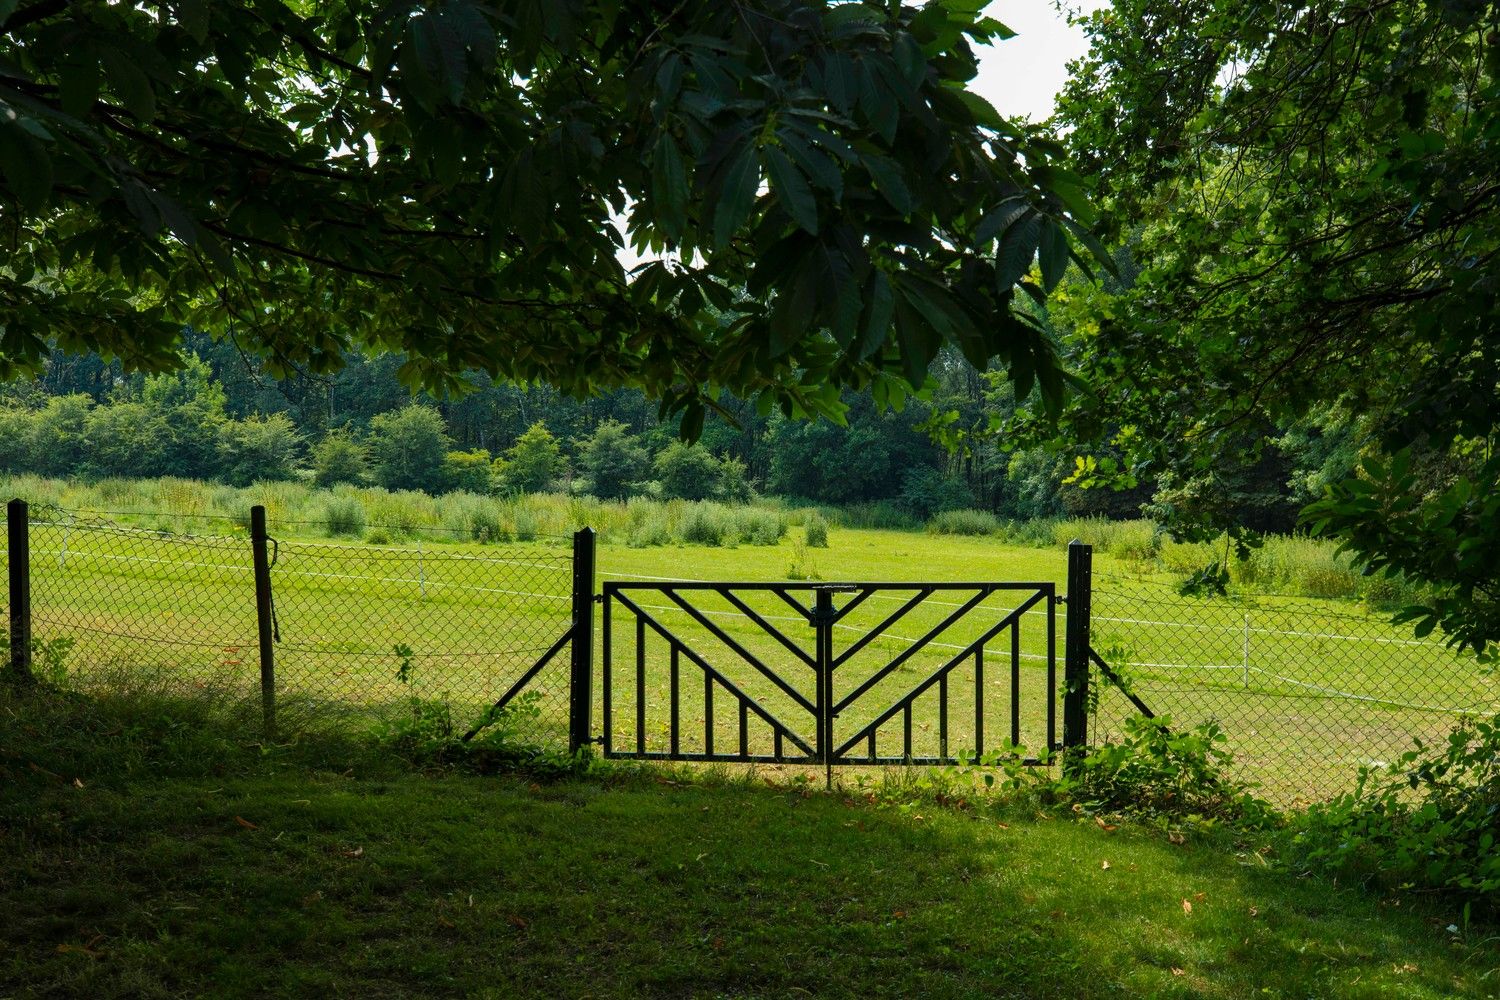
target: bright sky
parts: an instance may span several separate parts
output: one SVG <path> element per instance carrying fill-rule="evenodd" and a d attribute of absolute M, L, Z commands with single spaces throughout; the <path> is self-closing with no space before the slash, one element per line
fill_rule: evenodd
<path fill-rule="evenodd" d="M 999 20 L 1017 33 L 1017 37 L 980 50 L 980 72 L 969 88 L 986 98 L 1004 115 L 1041 121 L 1052 113 L 1054 96 L 1067 81 L 1066 63 L 1087 52 L 1086 39 L 1080 30 L 1069 25 L 1057 0 L 993 0 L 984 13 Z M 1061 0 L 1064 8 L 1090 12 L 1106 5 L 1105 0 Z"/>

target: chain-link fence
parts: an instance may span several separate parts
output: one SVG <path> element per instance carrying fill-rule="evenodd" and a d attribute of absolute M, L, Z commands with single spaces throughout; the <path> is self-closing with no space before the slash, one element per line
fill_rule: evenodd
<path fill-rule="evenodd" d="M 278 716 L 290 725 L 306 715 L 348 714 L 385 722 L 410 712 L 413 698 L 447 705 L 457 726 L 467 727 L 570 629 L 573 558 L 563 538 L 502 545 L 388 546 L 277 539 L 273 523 L 266 541 L 269 583 L 270 651 Z M 149 676 L 156 685 L 241 688 L 247 697 L 258 696 L 263 684 L 253 540 L 246 524 L 207 517 L 191 532 L 169 533 L 124 526 L 107 519 L 53 508 L 32 508 L 28 521 L 31 671 L 82 688 L 126 675 Z M 536 675 L 511 713 L 517 735 L 528 742 L 565 749 L 568 739 L 568 660 L 564 655 Z"/>
<path fill-rule="evenodd" d="M 1442 739 L 1462 715 L 1500 712 L 1500 676 L 1483 671 L 1471 656 L 1458 655 L 1437 638 L 1415 639 L 1409 628 L 1391 624 L 1389 615 L 1359 607 L 1331 608 L 1328 602 L 1272 595 L 1187 597 L 1160 583 L 1139 579 L 1094 577 L 1091 645 L 1131 690 L 1157 714 L 1170 716 L 1177 729 L 1217 720 L 1235 754 L 1238 777 L 1259 784 L 1261 794 L 1285 804 L 1311 801 L 1350 789 L 1360 766 L 1393 761 L 1417 739 Z M 1090 736 L 1095 743 L 1118 735 L 1135 706 L 1096 675 L 1097 705 Z"/>

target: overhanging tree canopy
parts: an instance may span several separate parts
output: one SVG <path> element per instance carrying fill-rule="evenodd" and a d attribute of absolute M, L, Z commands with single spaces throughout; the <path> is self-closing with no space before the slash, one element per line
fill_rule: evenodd
<path fill-rule="evenodd" d="M 407 381 L 441 389 L 467 368 L 510 379 L 543 379 L 572 392 L 633 382 L 685 412 L 689 434 L 721 387 L 797 413 L 836 413 L 841 386 L 919 383 L 940 345 L 953 342 L 978 364 L 999 356 L 1026 392 L 1036 383 L 1053 406 L 1063 385 L 1050 343 L 1034 322 L 1010 309 L 1018 284 L 1037 258 L 1049 289 L 1069 263 L 1068 230 L 1085 237 L 1077 180 L 1055 163 L 1061 151 L 1035 129 L 1010 123 L 963 86 L 976 72 L 972 46 L 1008 35 L 974 0 L 932 0 L 923 6 L 788 0 L 664 4 L 637 0 L 168 0 L 123 4 L 0 0 L 0 376 L 36 369 L 52 339 L 68 350 L 94 349 L 138 367 L 166 367 L 185 322 L 229 337 L 283 369 L 330 370 L 353 345 L 408 352 Z M 620 216 L 637 251 L 661 257 L 627 277 L 618 261 Z"/>
<path fill-rule="evenodd" d="M 1082 170 L 1097 181 L 1135 280 L 1105 291 L 1083 290 L 1066 308 L 1079 370 L 1091 388 L 1067 417 L 1068 431 L 1084 441 L 1122 431 L 1109 445 L 1125 457 L 1123 469 L 1083 469 L 1085 478 L 1158 474 L 1180 481 L 1250 459 L 1289 424 L 1325 422 L 1335 413 L 1370 460 L 1307 512 L 1308 524 L 1343 538 L 1370 571 L 1392 570 L 1438 586 L 1437 600 L 1407 612 L 1423 635 L 1441 623 L 1456 641 L 1480 649 L 1500 638 L 1500 222 L 1500 5 L 1491 0 L 1276 2 L 1119 0 L 1087 19 L 1093 44 L 1059 105 Z"/>

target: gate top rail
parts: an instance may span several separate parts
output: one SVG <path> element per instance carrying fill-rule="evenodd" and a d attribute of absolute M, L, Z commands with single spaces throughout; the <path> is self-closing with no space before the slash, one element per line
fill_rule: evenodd
<path fill-rule="evenodd" d="M 776 591 L 783 590 L 849 592 L 868 589 L 932 590 L 1042 590 L 1057 587 L 1053 581 L 1018 582 L 1014 581 L 972 582 L 946 581 L 885 581 L 825 582 L 809 583 L 801 582 L 665 580 L 656 581 L 604 580 L 602 586 L 612 590 L 634 589 L 657 590 L 667 589 L 696 590 L 722 590 L 726 589 Z"/>

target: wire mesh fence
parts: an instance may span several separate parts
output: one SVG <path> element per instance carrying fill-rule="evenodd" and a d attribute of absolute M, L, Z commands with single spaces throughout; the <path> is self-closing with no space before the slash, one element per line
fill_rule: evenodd
<path fill-rule="evenodd" d="M 1269 595 L 1186 597 L 1159 583 L 1134 579 L 1095 577 L 1091 645 L 1136 695 L 1158 714 L 1169 716 L 1179 728 L 1211 720 L 1220 723 L 1236 756 L 1237 776 L 1259 785 L 1260 793 L 1284 804 L 1312 801 L 1350 789 L 1360 766 L 1392 762 L 1417 739 L 1442 739 L 1462 715 L 1500 712 L 1500 679 L 1432 637 L 1420 640 L 1379 612 L 1331 608 L 1327 602 Z M 1119 736 L 1126 718 L 1137 713 L 1120 691 L 1101 683 L 1091 733 L 1094 742 Z"/>
<path fill-rule="evenodd" d="M 570 627 L 571 556 L 554 538 L 502 546 L 381 546 L 275 539 L 273 524 L 268 546 L 276 699 L 284 719 L 300 713 L 347 714 L 379 722 L 410 711 L 413 699 L 447 703 L 456 725 L 467 727 Z M 33 672 L 81 688 L 130 674 L 151 675 L 155 683 L 187 687 L 227 686 L 253 697 L 262 687 L 253 545 L 245 526 L 235 521 L 194 523 L 192 532 L 175 533 L 121 526 L 106 518 L 52 508 L 32 508 L 28 530 Z M 567 747 L 568 685 L 566 658 L 537 675 L 513 722 L 517 737 L 548 747 Z"/>
<path fill-rule="evenodd" d="M 258 623 L 268 616 L 277 700 L 284 717 L 299 710 L 388 721 L 410 713 L 414 701 L 447 706 L 457 727 L 468 727 L 568 633 L 582 583 L 574 578 L 574 555 L 560 537 L 507 543 L 378 545 L 277 537 L 273 522 L 266 541 L 269 602 L 258 617 L 254 556 L 256 541 L 237 519 L 197 519 L 173 531 L 140 529 L 82 512 L 33 507 L 27 533 L 33 671 L 83 688 L 128 673 L 147 673 L 186 688 L 229 685 L 251 698 L 262 690 Z M 1238 774 L 1284 805 L 1311 801 L 1348 789 L 1361 766 L 1394 760 L 1417 739 L 1441 739 L 1461 715 L 1500 713 L 1500 679 L 1433 638 L 1422 639 L 1357 605 L 1275 596 L 1187 597 L 1151 578 L 1093 577 L 1091 646 L 1140 700 L 1179 727 L 1217 720 L 1236 754 Z M 1047 610 L 1032 607 L 1012 641 L 985 650 L 995 666 L 1009 654 L 1015 669 L 986 674 L 985 690 L 997 697 L 1025 689 L 1018 713 L 986 722 L 991 734 L 1020 726 L 1021 743 L 1040 749 L 1063 696 L 1047 675 L 1049 630 L 1061 657 L 1065 644 L 1060 615 L 1046 628 Z M 874 631 L 867 655 L 897 657 L 951 612 L 955 602 L 933 594 L 894 626 L 884 615 L 907 596 L 883 592 L 832 628 L 836 650 Z M 512 716 L 517 737 L 560 749 L 593 733 L 570 733 L 570 662 L 556 655 L 526 683 Z M 1096 671 L 1089 734 L 1094 743 L 1119 737 L 1136 707 Z M 738 643 L 768 659 L 783 652 L 741 607 L 727 603 L 700 611 Z M 660 725 L 640 734 L 640 707 L 621 694 L 619 732 L 653 744 L 667 738 Z M 945 632 L 906 665 L 916 672 L 973 638 Z M 692 625 L 691 616 L 668 600 L 656 600 L 649 610 L 677 628 Z M 773 605 L 752 610 L 801 636 L 809 627 Z M 639 665 L 598 657 L 591 667 L 634 676 Z M 656 700 L 667 697 L 659 670 L 647 674 Z M 690 641 L 709 649 L 721 638 L 711 629 Z M 838 683 L 846 686 L 858 663 L 843 665 Z M 592 719 L 597 727 L 604 711 L 596 688 Z M 0 553 L 11 564 L 8 537 L 0 532 Z"/>

